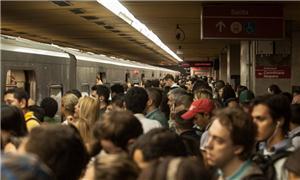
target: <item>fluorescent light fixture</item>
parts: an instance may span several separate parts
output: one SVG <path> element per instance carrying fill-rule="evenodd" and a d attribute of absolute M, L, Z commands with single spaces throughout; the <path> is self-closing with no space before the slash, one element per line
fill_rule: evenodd
<path fill-rule="evenodd" d="M 130 24 L 134 21 L 130 20 L 132 19 L 130 18 L 125 14 L 122 12 L 120 12 L 119 14 L 119 18 L 120 17 L 129 24 Z"/>
<path fill-rule="evenodd" d="M 117 0 L 97 0 L 98 4 L 99 3 L 108 9 L 116 15 L 132 26 L 134 28 L 145 36 L 170 55 L 178 61 L 184 61 L 179 57 L 172 51 L 158 38 L 156 34 L 155 34 L 150 30 L 142 23 L 131 14 L 126 7 L 125 7 Z"/>
<path fill-rule="evenodd" d="M 158 70 L 162 71 L 171 72 L 173 73 L 177 71 L 174 71 L 169 69 L 163 68 L 158 67 L 133 61 L 121 59 L 111 56 L 112 57 L 108 57 L 104 55 L 99 55 L 92 53 L 87 54 L 82 52 L 67 48 L 59 47 L 62 50 L 69 53 L 74 55 L 76 58 L 78 60 L 101 63 L 114 65 L 116 66 L 120 66 L 134 68 L 145 69 L 157 71 Z"/>

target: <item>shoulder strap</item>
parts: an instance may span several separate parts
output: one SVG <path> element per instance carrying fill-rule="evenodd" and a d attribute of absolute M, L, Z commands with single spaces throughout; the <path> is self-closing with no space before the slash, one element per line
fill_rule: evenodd
<path fill-rule="evenodd" d="M 288 156 L 291 152 L 284 150 L 282 151 L 281 151 L 271 156 L 269 156 L 269 158 L 265 167 L 266 168 L 264 172 L 266 175 L 267 179 L 274 180 L 278 179 L 276 177 L 276 173 L 277 175 L 276 170 L 274 164 L 279 160 Z"/>
<path fill-rule="evenodd" d="M 263 171 L 267 169 L 267 167 L 271 166 L 272 165 L 277 161 L 283 158 L 288 156 L 291 152 L 290 151 L 282 150 L 284 151 L 279 151 L 279 152 L 271 156 L 267 155 L 263 155 L 259 153 L 255 154 L 252 159 L 255 163 L 256 162 Z"/>
<path fill-rule="evenodd" d="M 298 132 L 291 137 L 292 140 L 295 136 L 296 137 L 300 136 L 300 131 Z"/>
<path fill-rule="evenodd" d="M 282 150 L 284 151 L 281 151 L 271 156 L 270 159 L 269 163 L 272 164 L 273 164 L 277 161 L 285 157 L 290 156 L 288 155 L 292 152 L 286 150 Z"/>
<path fill-rule="evenodd" d="M 30 118 L 24 121 L 26 122 L 26 123 L 30 121 L 35 121 L 39 123 L 40 125 L 40 122 L 37 118 L 33 117 Z"/>

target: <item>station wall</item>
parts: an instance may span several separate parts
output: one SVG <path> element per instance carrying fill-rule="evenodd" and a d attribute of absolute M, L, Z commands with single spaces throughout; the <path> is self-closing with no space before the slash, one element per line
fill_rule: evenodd
<path fill-rule="evenodd" d="M 300 32 L 294 32 L 292 33 L 291 44 L 291 56 L 288 58 L 286 58 L 286 61 L 290 61 L 288 64 L 290 68 L 291 73 L 289 78 L 256 78 L 254 73 L 255 80 L 254 85 L 255 83 L 255 87 L 254 90 L 257 95 L 261 94 L 265 94 L 267 92 L 267 88 L 272 84 L 275 84 L 279 86 L 283 92 L 292 92 L 292 86 L 300 86 Z M 276 65 L 280 66 L 282 65 L 278 62 L 274 61 L 274 65 Z M 258 64 L 258 58 L 256 58 L 255 61 L 256 67 Z"/>

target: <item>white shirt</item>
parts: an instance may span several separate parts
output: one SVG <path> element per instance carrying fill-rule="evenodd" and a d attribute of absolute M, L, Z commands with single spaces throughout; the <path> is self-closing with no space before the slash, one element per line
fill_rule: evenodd
<path fill-rule="evenodd" d="M 152 129 L 157 128 L 163 127 L 162 126 L 159 121 L 146 118 L 143 114 L 139 113 L 133 115 L 135 115 L 135 116 L 141 123 L 142 124 L 144 133 L 146 133 Z"/>

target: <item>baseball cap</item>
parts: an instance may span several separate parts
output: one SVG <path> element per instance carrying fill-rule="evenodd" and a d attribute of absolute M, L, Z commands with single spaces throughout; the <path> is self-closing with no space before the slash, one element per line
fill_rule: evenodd
<path fill-rule="evenodd" d="M 193 123 L 193 119 L 184 119 L 183 120 L 182 115 L 187 112 L 187 110 L 183 110 L 181 111 L 176 113 L 174 119 L 174 121 L 178 123 L 179 124 L 185 124 L 189 123 L 189 121 Z"/>
<path fill-rule="evenodd" d="M 187 120 L 192 118 L 198 113 L 209 113 L 213 110 L 214 106 L 214 105 L 213 101 L 207 98 L 202 98 L 204 99 L 200 99 L 193 102 L 190 107 L 188 111 L 181 116 L 184 120 Z"/>

